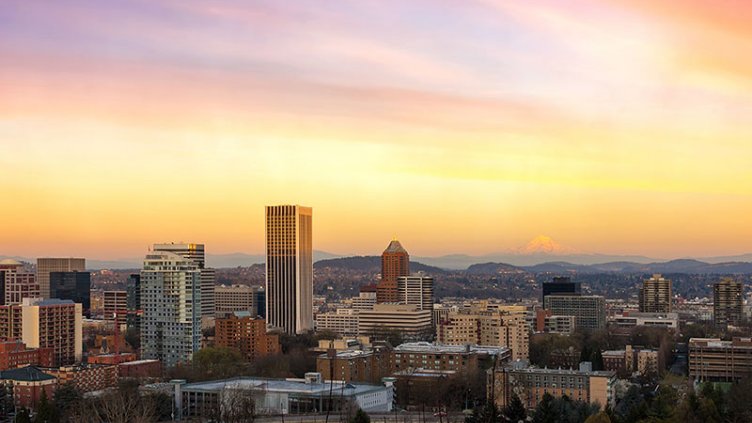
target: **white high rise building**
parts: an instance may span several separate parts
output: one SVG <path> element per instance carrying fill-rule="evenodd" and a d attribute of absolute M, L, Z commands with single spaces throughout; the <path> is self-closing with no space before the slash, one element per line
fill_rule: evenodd
<path fill-rule="evenodd" d="M 143 359 L 160 359 L 166 367 L 172 367 L 182 362 L 189 362 L 192 358 L 192 354 L 199 349 L 201 337 L 201 271 L 196 261 L 165 251 L 153 251 L 146 256 L 141 274 L 140 291 L 143 314 L 141 320 L 141 355 Z"/>
<path fill-rule="evenodd" d="M 397 277 L 398 302 L 404 304 L 417 305 L 419 310 L 432 310 L 434 302 L 433 295 L 433 278 L 422 273 L 417 273 L 410 276 Z"/>
<path fill-rule="evenodd" d="M 312 208 L 295 205 L 281 205 L 279 206 L 267 206 L 265 211 L 266 221 L 265 229 L 266 245 L 266 313 L 267 323 L 270 328 L 280 328 L 289 334 L 298 334 L 313 329 L 313 271 L 312 248 Z"/>
<path fill-rule="evenodd" d="M 188 243 L 162 243 L 158 244 L 154 244 L 153 251 L 165 251 L 174 253 L 182 257 L 193 260 L 198 266 L 201 272 L 201 315 L 204 317 L 213 317 L 215 313 L 215 306 L 214 291 L 216 279 L 216 274 L 215 269 L 205 267 L 205 248 L 204 244 Z"/>

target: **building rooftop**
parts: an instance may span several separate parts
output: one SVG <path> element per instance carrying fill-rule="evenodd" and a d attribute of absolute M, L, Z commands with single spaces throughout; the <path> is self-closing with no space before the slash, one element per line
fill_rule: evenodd
<path fill-rule="evenodd" d="M 0 260 L 0 265 L 7 266 L 20 266 L 23 264 L 22 263 L 14 259 L 7 258 L 7 259 Z"/>
<path fill-rule="evenodd" d="M 446 354 L 475 353 L 482 354 L 497 355 L 509 350 L 508 348 L 504 347 L 489 346 L 469 345 L 447 345 L 425 342 L 412 342 L 410 343 L 404 343 L 394 348 L 394 352 L 401 353 L 412 352 Z"/>
<path fill-rule="evenodd" d="M 38 368 L 34 366 L 28 366 L 19 368 L 0 371 L 0 379 L 9 380 L 30 382 L 51 380 L 56 378 L 49 374 L 43 372 Z"/>
<path fill-rule="evenodd" d="M 407 252 L 400 243 L 397 239 L 393 239 L 388 246 L 384 251 L 384 253 L 403 253 L 407 254 Z"/>
<path fill-rule="evenodd" d="M 28 305 L 35 306 L 41 306 L 64 305 L 68 305 L 75 304 L 75 302 L 69 299 L 65 299 L 49 298 L 45 299 L 37 298 L 23 298 L 23 305 L 28 306 Z"/>
<path fill-rule="evenodd" d="M 211 392 L 226 389 L 255 389 L 272 392 L 304 395 L 311 396 L 328 396 L 331 390 L 335 395 L 349 396 L 384 389 L 384 385 L 377 385 L 361 383 L 348 383 L 340 381 L 333 381 L 311 382 L 304 379 L 275 379 L 243 377 L 229 379 L 186 384 L 182 386 L 182 391 L 196 391 Z"/>
<path fill-rule="evenodd" d="M 133 366 L 152 363 L 159 363 L 159 360 L 155 359 L 142 359 L 140 360 L 136 360 L 118 364 L 121 366 Z"/>
<path fill-rule="evenodd" d="M 544 374 L 569 375 L 575 376 L 578 375 L 586 376 L 615 377 L 616 372 L 612 371 L 596 371 L 590 370 L 566 369 L 557 368 L 559 369 L 540 368 L 532 366 L 524 367 L 519 367 L 519 365 L 514 365 L 520 361 L 504 367 L 507 369 L 517 373 Z"/>

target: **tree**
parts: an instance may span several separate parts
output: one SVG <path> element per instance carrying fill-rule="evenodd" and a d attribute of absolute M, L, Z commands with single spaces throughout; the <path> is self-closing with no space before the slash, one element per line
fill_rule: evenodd
<path fill-rule="evenodd" d="M 42 389 L 42 390 L 39 402 L 37 406 L 37 413 L 34 419 L 34 423 L 53 423 L 59 421 L 59 417 L 53 404 L 50 403 L 47 398 L 46 390 Z"/>
<path fill-rule="evenodd" d="M 545 393 L 542 399 L 538 404 L 533 414 L 533 423 L 555 423 L 559 422 L 559 414 L 555 406 L 553 396 L 547 393 Z"/>
<path fill-rule="evenodd" d="M 15 417 L 14 422 L 17 423 L 32 423 L 30 416 L 29 410 L 23 407 L 18 411 L 18 412 Z"/>
<path fill-rule="evenodd" d="M 72 383 L 64 383 L 57 388 L 54 394 L 54 403 L 59 415 L 65 418 L 70 409 L 78 405 L 82 398 L 80 393 Z"/>
<path fill-rule="evenodd" d="M 585 423 L 611 423 L 611 419 L 605 411 L 602 411 L 598 413 L 590 416 L 585 420 Z"/>
<path fill-rule="evenodd" d="M 193 368 L 199 378 L 204 379 L 223 379 L 237 375 L 240 367 L 245 360 L 240 352 L 232 348 L 217 347 L 204 348 L 193 354 Z"/>
<path fill-rule="evenodd" d="M 0 421 L 5 421 L 9 415 L 12 415 L 15 410 L 12 387 L 11 385 L 7 385 L 3 383 L 0 383 Z"/>
<path fill-rule="evenodd" d="M 221 397 L 220 413 L 222 421 L 226 423 L 239 423 L 254 422 L 256 412 L 255 405 L 255 401 L 253 397 L 254 390 L 239 387 L 233 388 L 226 388 L 221 392 L 220 399 Z"/>
<path fill-rule="evenodd" d="M 527 417 L 526 409 L 524 405 L 520 399 L 518 395 L 513 393 L 510 401 L 508 405 L 504 407 L 501 413 L 502 419 L 506 422 L 516 423 L 522 421 L 524 421 Z"/>
<path fill-rule="evenodd" d="M 370 423 L 370 418 L 368 414 L 361 409 L 359 407 L 358 410 L 350 421 L 350 423 Z"/>

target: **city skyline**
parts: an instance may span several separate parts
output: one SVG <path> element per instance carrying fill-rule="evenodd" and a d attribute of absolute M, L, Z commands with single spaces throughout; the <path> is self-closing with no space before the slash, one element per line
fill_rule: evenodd
<path fill-rule="evenodd" d="M 342 254 L 376 254 L 394 232 L 417 257 L 459 253 L 480 255 L 513 249 L 542 233 L 581 251 L 608 254 L 633 254 L 661 258 L 719 256 L 750 253 L 752 193 L 752 94 L 751 6 L 743 2 L 676 2 L 570 0 L 529 3 L 486 0 L 463 2 L 354 2 L 333 8 L 309 1 L 286 4 L 258 1 L 246 6 L 233 2 L 124 2 L 114 6 L 86 0 L 52 4 L 11 0 L 0 11 L 0 133 L 0 172 L 5 200 L 0 210 L 0 254 L 11 256 L 77 256 L 113 259 L 138 256 L 155 240 L 202 240 L 214 253 L 263 252 L 263 206 L 270 204 L 307 204 L 317 209 L 314 249 Z"/>

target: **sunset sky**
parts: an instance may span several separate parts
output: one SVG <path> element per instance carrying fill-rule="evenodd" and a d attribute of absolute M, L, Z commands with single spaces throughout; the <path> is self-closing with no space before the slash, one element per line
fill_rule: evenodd
<path fill-rule="evenodd" d="M 59 1 L 4 0 L 0 12 L 0 255 L 75 255 L 105 259 L 141 256 L 151 242 L 182 241 L 205 242 L 208 253 L 263 252 L 263 205 L 292 203 L 314 207 L 314 249 L 343 254 L 379 254 L 396 234 L 412 255 L 481 254 L 514 249 L 541 233 L 580 251 L 672 257 L 752 253 L 752 4 L 748 1 L 647 0 L 517 1 L 470 0 L 332 1 L 65 0 Z"/>

